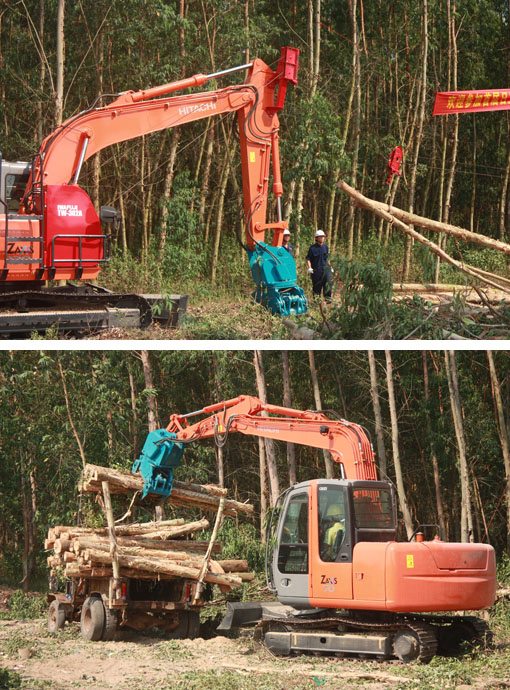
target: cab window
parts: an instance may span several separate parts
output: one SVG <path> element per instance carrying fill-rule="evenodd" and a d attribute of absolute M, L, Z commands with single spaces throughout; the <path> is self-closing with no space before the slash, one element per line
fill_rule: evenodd
<path fill-rule="evenodd" d="M 11 212 L 17 212 L 19 209 L 21 199 L 22 199 L 29 176 L 29 173 L 15 174 L 10 173 L 5 176 L 5 200 L 8 206 L 8 210 Z"/>
<path fill-rule="evenodd" d="M 280 540 L 280 545 L 278 553 L 278 568 L 281 573 L 292 574 L 308 573 L 308 493 L 300 493 L 291 497 L 284 520 Z"/>
<path fill-rule="evenodd" d="M 345 491 L 344 487 L 325 486 L 318 486 L 319 528 L 319 550 L 321 559 L 326 562 L 334 562 L 338 559 L 343 546 L 346 541 L 346 528 Z"/>
<path fill-rule="evenodd" d="M 390 491 L 386 489 L 358 489 L 353 491 L 353 497 L 355 524 L 355 528 L 368 529 L 395 529 L 392 500 Z"/>

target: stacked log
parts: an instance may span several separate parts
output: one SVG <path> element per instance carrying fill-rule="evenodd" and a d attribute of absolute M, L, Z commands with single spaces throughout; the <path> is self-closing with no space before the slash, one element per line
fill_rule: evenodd
<path fill-rule="evenodd" d="M 179 519 L 159 522 L 116 526 L 117 556 L 120 568 L 119 577 L 131 577 L 143 579 L 172 579 L 178 577 L 198 580 L 209 542 L 190 539 L 171 539 L 176 536 L 189 537 L 196 531 L 206 529 L 210 524 L 204 519 L 187 523 Z M 67 577 L 82 578 L 112 577 L 112 565 L 111 542 L 105 528 L 79 528 L 68 526 L 58 526 L 50 529 L 45 545 L 53 550 L 53 554 L 47 558 L 49 568 L 62 570 Z M 248 573 L 248 563 L 244 560 L 230 560 L 216 561 L 211 559 L 204 580 L 229 588 L 253 580 L 253 573 Z M 212 546 L 212 552 L 218 555 L 221 551 L 221 543 L 215 542 Z"/>
<path fill-rule="evenodd" d="M 91 464 L 87 464 L 82 473 L 80 488 L 86 492 L 102 492 L 102 481 L 108 481 L 111 494 L 124 494 L 132 492 L 142 492 L 145 483 L 141 476 L 130 473 Z M 190 508 L 195 507 L 206 511 L 217 512 L 221 498 L 226 496 L 226 490 L 216 486 L 187 483 L 174 480 L 171 494 L 165 502 L 172 505 Z M 253 505 L 225 498 L 223 513 L 230 516 L 236 516 L 241 512 L 251 516 L 254 510 Z M 149 494 L 146 500 L 160 502 L 162 497 Z"/>
<path fill-rule="evenodd" d="M 69 578 L 89 578 L 118 577 L 161 580 L 180 578 L 196 580 L 198 589 L 202 581 L 218 584 L 223 592 L 255 578 L 249 571 L 247 561 L 240 559 L 216 560 L 211 556 L 221 554 L 221 544 L 216 541 L 215 530 L 210 541 L 193 540 L 193 534 L 210 526 L 205 517 L 188 523 L 182 518 L 142 523 L 114 524 L 111 508 L 110 494 L 129 494 L 143 489 L 143 479 L 137 475 L 89 464 L 84 468 L 80 486 L 83 491 L 102 493 L 109 526 L 99 528 L 58 525 L 49 529 L 44 548 L 54 552 L 46 561 L 53 571 L 60 570 Z M 237 515 L 240 511 L 250 514 L 254 511 L 252 505 L 226 499 L 226 490 L 219 487 L 178 482 L 174 482 L 174 487 L 168 503 L 218 512 L 217 521 L 222 511 L 228 515 Z M 162 497 L 151 497 L 159 501 Z"/>

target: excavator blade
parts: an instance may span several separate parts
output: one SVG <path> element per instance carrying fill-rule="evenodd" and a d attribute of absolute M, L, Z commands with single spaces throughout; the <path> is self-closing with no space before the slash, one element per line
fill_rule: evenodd
<path fill-rule="evenodd" d="M 257 288 L 252 294 L 252 299 L 256 302 L 261 304 L 274 314 L 285 316 L 306 313 L 308 309 L 308 303 L 303 290 L 297 284 L 297 277 L 295 260 L 285 248 L 270 246 L 262 242 L 258 242 L 254 250 L 248 250 L 250 266 Z"/>

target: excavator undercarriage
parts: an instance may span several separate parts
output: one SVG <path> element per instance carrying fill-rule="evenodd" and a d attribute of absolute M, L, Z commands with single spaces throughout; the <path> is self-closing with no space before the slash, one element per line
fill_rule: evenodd
<path fill-rule="evenodd" d="M 368 657 L 379 659 L 388 659 L 394 657 L 405 663 L 413 661 L 428 663 L 436 654 L 447 656 L 458 654 L 468 645 L 488 647 L 492 646 L 492 635 L 485 620 L 473 616 L 405 614 L 384 613 L 373 611 L 345 611 L 328 609 L 300 611 L 276 602 L 228 602 L 226 615 L 216 631 L 224 633 L 244 627 L 254 626 L 254 639 L 261 642 L 276 656 L 303 654 Z"/>

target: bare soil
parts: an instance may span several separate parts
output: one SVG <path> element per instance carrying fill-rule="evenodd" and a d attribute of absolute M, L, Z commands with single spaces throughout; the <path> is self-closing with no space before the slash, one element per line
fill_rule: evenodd
<path fill-rule="evenodd" d="M 0 621 L 0 668 L 16 671 L 23 679 L 27 688 L 33 680 L 35 688 L 41 687 L 62 690 L 74 688 L 97 688 L 103 690 L 138 690 L 149 688 L 170 688 L 176 681 L 209 671 L 219 675 L 233 673 L 239 676 L 239 687 L 243 686 L 243 677 L 272 675 L 278 688 L 304 688 L 325 684 L 326 680 L 336 682 L 326 687 L 358 687 L 358 682 L 375 690 L 380 690 L 405 682 L 405 677 L 392 673 L 392 665 L 373 662 L 341 662 L 331 659 L 318 659 L 307 657 L 278 659 L 248 638 L 231 639 L 219 636 L 208 639 L 183 640 L 177 641 L 132 632 L 119 633 L 115 642 L 88 642 L 81 637 L 78 624 L 74 622 L 53 638 L 47 632 L 45 619 L 31 621 Z"/>

